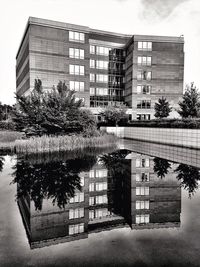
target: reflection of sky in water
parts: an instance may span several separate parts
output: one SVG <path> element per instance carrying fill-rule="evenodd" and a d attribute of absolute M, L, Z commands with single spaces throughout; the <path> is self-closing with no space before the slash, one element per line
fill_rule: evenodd
<path fill-rule="evenodd" d="M 49 199 L 45 198 L 49 195 L 44 190 L 51 187 L 43 187 L 44 196 L 41 210 L 36 210 L 34 200 L 30 201 L 31 234 L 32 239 L 37 231 L 37 238 L 42 232 L 42 237 L 48 237 L 54 227 L 58 230 L 54 231 L 56 241 L 51 241 L 50 244 L 61 243 L 56 245 L 34 250 L 30 250 L 25 232 L 26 224 L 22 222 L 22 206 L 20 215 L 15 199 L 16 191 L 16 183 L 9 185 L 16 176 L 11 176 L 16 161 L 7 156 L 4 162 L 4 168 L 0 175 L 0 221 L 3 226 L 0 231 L 0 255 L 10 255 L 9 259 L 4 256 L 0 258 L 0 263 L 10 263 L 6 266 L 19 266 L 27 266 L 27 261 L 33 266 L 62 266 L 67 262 L 76 266 L 80 266 L 80 262 L 88 266 L 119 263 L 125 263 L 126 265 L 157 266 L 164 264 L 171 266 L 181 266 L 181 264 L 190 262 L 192 267 L 199 263 L 198 255 L 200 251 L 199 244 L 199 228 L 200 224 L 199 199 L 199 192 L 197 187 L 189 199 L 188 187 L 184 189 L 185 184 L 179 186 L 183 179 L 177 180 L 177 168 L 182 166 L 181 172 L 186 175 L 184 182 L 188 183 L 188 177 L 198 179 L 198 152 L 188 150 L 181 154 L 181 148 L 175 151 L 171 148 L 146 144 L 138 148 L 136 143 L 123 144 L 125 149 L 130 148 L 133 152 L 125 150 L 105 154 L 102 158 L 98 154 L 84 156 L 73 164 L 68 165 L 70 157 L 56 160 L 55 158 L 45 162 L 47 168 L 42 168 L 43 162 L 39 159 L 28 159 L 23 163 L 30 164 L 29 168 L 25 167 L 26 177 L 30 183 L 26 183 L 25 193 L 29 187 L 36 185 L 30 177 L 36 178 L 37 173 L 41 173 L 40 178 L 48 179 L 49 175 L 57 178 L 57 189 L 63 184 L 62 178 L 58 180 L 58 175 L 65 173 L 73 174 L 71 179 L 78 174 L 82 187 L 81 191 L 84 195 L 84 202 L 76 203 L 66 203 L 65 209 L 58 207 L 57 202 L 52 205 L 52 191 Z M 80 234 L 70 236 L 67 227 L 71 224 L 76 225 L 81 221 L 84 225 L 84 235 Z M 43 232 L 42 225 L 35 221 L 54 212 L 53 221 L 49 220 L 49 227 Z M 69 219 L 69 209 L 84 208 L 84 218 Z M 137 224 L 135 215 L 150 214 L 149 222 Z M 94 213 L 90 210 L 107 209 L 110 213 L 98 213 L 99 217 L 93 219 Z M 23 168 L 21 168 L 16 182 L 23 184 Z M 62 194 L 70 188 L 61 186 Z M 54 166 L 54 175 L 50 174 L 51 170 L 50 166 Z M 46 246 L 41 237 L 40 246 Z M 61 218 L 61 214 L 66 214 L 63 223 Z M 140 208 L 146 207 L 146 210 L 136 209 L 136 205 Z M 193 166 L 184 165 L 186 160 Z M 75 196 L 77 191 L 77 183 L 74 189 Z M 147 190 L 140 187 L 149 187 L 149 195 Z M 186 158 L 185 155 L 192 155 L 197 155 Z M 65 242 L 75 239 L 80 239 L 72 242 Z M 174 162 L 175 153 L 178 160 Z M 173 161 L 169 161 L 170 154 Z M 195 176 L 191 177 L 193 172 Z"/>

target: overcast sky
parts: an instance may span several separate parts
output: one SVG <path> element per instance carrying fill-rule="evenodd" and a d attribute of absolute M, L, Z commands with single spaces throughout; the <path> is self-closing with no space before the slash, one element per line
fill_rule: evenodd
<path fill-rule="evenodd" d="M 184 35 L 185 39 L 185 83 L 195 82 L 196 86 L 200 89 L 200 0 L 1 0 L 0 7 L 1 12 L 0 21 L 0 34 L 1 38 L 0 61 L 0 73 L 1 89 L 0 102 L 11 104 L 15 102 L 14 95 L 16 86 L 15 77 L 15 58 L 25 27 L 28 17 L 32 16 L 87 26 L 98 29 L 130 34 L 168 35 L 177 36 Z"/>

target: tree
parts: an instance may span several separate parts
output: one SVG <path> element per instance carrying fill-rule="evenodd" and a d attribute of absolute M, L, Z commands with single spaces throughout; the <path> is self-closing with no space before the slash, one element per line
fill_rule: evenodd
<path fill-rule="evenodd" d="M 120 105 L 119 107 L 115 107 L 111 106 L 106 107 L 100 114 L 108 124 L 115 125 L 117 125 L 120 120 L 127 119 L 126 110 L 127 112 L 127 107 L 124 105 Z"/>
<path fill-rule="evenodd" d="M 170 113 L 172 110 L 172 109 L 169 104 L 169 102 L 165 99 L 167 98 L 161 97 L 163 98 L 159 98 L 158 103 L 155 103 L 154 110 L 155 108 L 155 113 L 154 115 L 155 117 L 160 119 L 168 117 Z"/>
<path fill-rule="evenodd" d="M 199 116 L 200 108 L 200 104 L 198 91 L 196 87 L 193 82 L 189 85 L 186 85 L 186 89 L 184 94 L 183 97 L 182 101 L 179 102 L 180 109 L 178 110 L 177 110 L 181 117 L 184 118 L 192 118 L 197 117 Z"/>
<path fill-rule="evenodd" d="M 0 101 L 0 121 L 9 119 L 10 116 L 12 111 L 12 106 L 6 104 L 2 104 Z"/>
<path fill-rule="evenodd" d="M 168 160 L 156 157 L 154 159 L 154 171 L 157 175 L 158 177 L 162 179 L 163 178 L 164 178 L 167 173 L 168 175 L 169 169 L 171 169 L 171 165 Z"/>
<path fill-rule="evenodd" d="M 75 95 L 75 91 L 69 90 L 64 82 L 60 81 L 57 86 L 58 87 L 53 87 L 51 91 L 44 92 L 42 88 L 42 83 L 38 78 L 35 82 L 35 86 L 33 91 L 28 97 L 16 95 L 18 105 L 12 114 L 14 114 L 13 119 L 17 126 L 17 129 L 23 131 L 28 135 L 38 135 L 49 134 L 84 133 L 89 127 L 91 136 L 94 133 L 96 128 L 95 125 L 95 120 L 93 116 L 90 111 L 81 108 L 82 106 L 82 100 L 76 100 Z"/>

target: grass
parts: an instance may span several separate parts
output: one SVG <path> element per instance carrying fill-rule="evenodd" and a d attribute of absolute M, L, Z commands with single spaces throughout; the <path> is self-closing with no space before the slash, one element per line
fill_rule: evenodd
<path fill-rule="evenodd" d="M 16 140 L 21 138 L 24 135 L 21 133 L 16 131 L 4 130 L 0 130 L 0 149 L 5 149 L 14 150 L 15 146 L 15 142 Z"/>
<path fill-rule="evenodd" d="M 15 143 L 15 151 L 18 153 L 24 153 L 28 154 L 37 153 L 45 153 L 58 152 L 71 151 L 77 149 L 89 148 L 94 147 L 105 147 L 112 146 L 116 143 L 117 139 L 118 138 L 113 135 L 109 134 L 104 134 L 97 137 L 84 137 L 75 135 L 73 136 L 51 136 L 33 137 L 26 139 L 16 140 Z"/>

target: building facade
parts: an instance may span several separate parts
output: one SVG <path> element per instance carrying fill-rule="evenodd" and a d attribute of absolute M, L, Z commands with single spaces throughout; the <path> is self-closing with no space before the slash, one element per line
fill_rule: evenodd
<path fill-rule="evenodd" d="M 44 90 L 48 90 L 57 85 L 59 81 L 64 81 L 70 89 L 76 91 L 76 97 L 83 100 L 85 107 L 90 107 L 94 114 L 98 114 L 102 108 L 110 105 L 117 106 L 121 103 L 125 103 L 129 107 L 128 112 L 132 119 L 152 119 L 154 112 L 154 104 L 161 97 L 166 97 L 175 111 L 170 113 L 172 117 L 177 116 L 175 110 L 178 102 L 183 93 L 184 57 L 184 37 L 172 37 L 141 35 L 128 35 L 92 29 L 88 27 L 30 17 L 27 24 L 23 37 L 16 56 L 16 90 L 18 95 L 28 95 L 33 90 L 35 79 L 41 78 Z"/>

